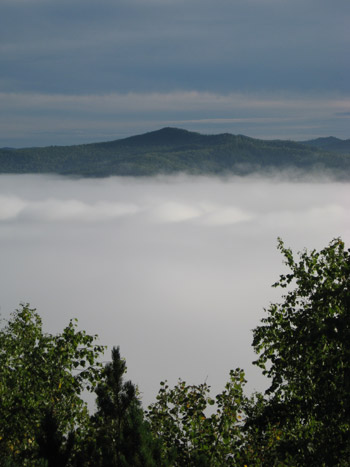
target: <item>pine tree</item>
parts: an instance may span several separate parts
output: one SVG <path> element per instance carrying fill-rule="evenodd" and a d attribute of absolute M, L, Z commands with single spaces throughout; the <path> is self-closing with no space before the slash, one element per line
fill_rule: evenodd
<path fill-rule="evenodd" d="M 126 371 L 126 361 L 120 357 L 119 347 L 112 349 L 112 361 L 105 366 L 102 375 L 102 380 L 96 389 L 97 399 L 97 410 L 92 419 L 96 430 L 94 454 L 94 465 L 102 467 L 121 467 L 154 466 L 159 465 L 156 444 L 153 440 L 144 418 L 141 403 L 138 397 L 136 386 L 130 381 L 124 381 L 124 375 Z"/>

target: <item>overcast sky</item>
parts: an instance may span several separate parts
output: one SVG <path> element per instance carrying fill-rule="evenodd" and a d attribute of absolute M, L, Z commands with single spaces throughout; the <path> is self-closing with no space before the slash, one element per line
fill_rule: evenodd
<path fill-rule="evenodd" d="M 349 139 L 350 97 L 350 0 L 160 0 L 0 0 L 0 146 L 20 147 L 34 145 L 67 144 L 111 140 L 168 126 L 174 126 L 207 133 L 229 132 L 264 138 L 304 139 L 332 135 Z"/>
<path fill-rule="evenodd" d="M 145 404 L 153 401 L 161 380 L 168 378 L 173 385 L 179 376 L 195 385 L 207 381 L 217 392 L 223 389 L 230 370 L 239 366 L 246 370 L 250 389 L 263 389 L 265 384 L 260 371 L 250 364 L 256 358 L 251 347 L 253 329 L 264 315 L 263 308 L 280 298 L 280 291 L 270 287 L 286 269 L 276 248 L 278 235 L 295 251 L 323 247 L 340 235 L 349 247 L 350 241 L 350 185 L 345 183 L 328 183 L 317 181 L 292 181 L 254 177 L 244 178 L 168 177 L 137 179 L 116 177 L 98 180 L 22 175 L 0 175 L 0 275 L 1 279 L 0 312 L 5 318 L 22 302 L 29 302 L 42 315 L 45 331 L 59 333 L 72 317 L 78 318 L 80 328 L 99 335 L 101 343 L 109 346 L 108 354 L 113 345 L 120 345 L 122 355 L 126 357 L 130 378 L 140 386 Z"/>

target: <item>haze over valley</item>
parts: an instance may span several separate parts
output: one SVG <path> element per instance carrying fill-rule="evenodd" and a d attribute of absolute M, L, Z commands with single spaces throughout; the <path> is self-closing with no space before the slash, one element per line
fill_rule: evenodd
<path fill-rule="evenodd" d="M 334 237 L 341 236 L 347 244 L 350 239 L 349 184 L 313 179 L 292 182 L 286 173 L 284 177 L 199 177 L 181 176 L 140 178 L 114 177 L 103 179 L 72 179 L 65 177 L 37 175 L 0 175 L 0 228 L 2 293 L 0 302 L 2 316 L 7 317 L 21 301 L 36 306 L 43 319 L 45 331 L 58 333 L 73 316 L 79 318 L 79 327 L 99 336 L 101 343 L 110 346 L 119 345 L 128 365 L 128 375 L 139 385 L 145 404 L 153 400 L 162 380 L 167 378 L 174 384 L 179 377 L 194 383 L 206 381 L 219 391 L 226 380 L 230 369 L 239 366 L 247 370 L 248 390 L 263 389 L 264 381 L 260 372 L 250 364 L 255 357 L 251 348 L 252 330 L 263 316 L 263 308 L 278 297 L 278 292 L 270 287 L 284 270 L 282 258 L 276 249 L 278 235 L 294 250 L 323 247 Z"/>

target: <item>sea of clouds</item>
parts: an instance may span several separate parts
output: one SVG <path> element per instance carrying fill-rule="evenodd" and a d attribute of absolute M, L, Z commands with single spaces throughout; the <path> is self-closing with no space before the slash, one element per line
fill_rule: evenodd
<path fill-rule="evenodd" d="M 200 383 L 206 380 L 217 392 L 223 387 L 231 368 L 242 367 L 246 370 L 249 391 L 263 389 L 266 383 L 259 371 L 250 363 L 256 358 L 251 347 L 252 329 L 258 325 L 269 303 L 280 299 L 280 291 L 270 287 L 285 270 L 280 253 L 276 249 L 278 236 L 295 251 L 322 247 L 340 235 L 349 247 L 350 240 L 350 184 L 317 179 L 297 179 L 285 176 L 212 178 L 183 176 L 144 178 L 75 179 L 52 176 L 0 175 L 0 214 L 1 282 L 0 311 L 5 319 L 22 301 L 36 307 L 43 319 L 45 332 L 57 333 L 73 318 L 78 318 L 80 327 L 93 334 L 98 334 L 100 343 L 108 345 L 107 360 L 112 345 L 120 345 L 122 355 L 126 357 L 129 377 L 138 384 L 145 404 L 154 400 L 160 380 L 167 379 L 174 384 L 179 376 L 189 382 Z"/>

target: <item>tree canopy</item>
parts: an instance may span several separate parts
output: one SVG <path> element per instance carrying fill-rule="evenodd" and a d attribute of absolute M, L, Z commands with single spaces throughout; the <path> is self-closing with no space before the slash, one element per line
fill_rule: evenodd
<path fill-rule="evenodd" d="M 253 346 L 258 355 L 255 364 L 260 367 L 270 383 L 265 393 L 247 397 L 243 391 L 245 379 L 243 370 L 231 371 L 229 380 L 222 392 L 213 397 L 207 384 L 191 385 L 181 380 L 172 388 L 163 381 L 155 402 L 145 411 L 142 407 L 137 387 L 130 381 L 125 381 L 126 363 L 120 354 L 119 347 L 113 348 L 111 361 L 104 365 L 98 362 L 105 348 L 95 342 L 97 338 L 77 329 L 77 323 L 73 320 L 58 335 L 44 334 L 41 319 L 36 310 L 25 304 L 15 311 L 0 331 L 0 457 L 4 466 L 62 467 L 67 466 L 127 467 L 208 466 L 348 466 L 350 456 L 350 252 L 340 239 L 335 239 L 322 250 L 302 251 L 296 258 L 280 239 L 278 245 L 288 269 L 273 286 L 282 288 L 284 294 L 279 302 L 271 304 L 265 311 L 265 316 L 253 332 Z M 96 393 L 97 410 L 91 415 L 82 396 L 84 388 Z"/>
<path fill-rule="evenodd" d="M 274 286 L 287 290 L 281 303 L 271 304 L 261 325 L 254 330 L 253 345 L 259 357 L 256 363 L 270 379 L 271 383 L 266 393 L 268 397 L 258 418 L 261 430 L 269 424 L 278 425 L 284 435 L 279 443 L 281 452 L 292 457 L 302 465 L 336 465 L 343 460 L 350 457 L 350 349 L 349 345 L 350 331 L 350 253 L 340 239 L 334 239 L 325 249 L 300 252 L 298 261 L 280 239 L 278 246 L 284 257 L 290 272 L 281 276 Z"/>
<path fill-rule="evenodd" d="M 161 388 L 158 394 L 156 402 L 149 407 L 147 415 L 154 436 L 161 441 L 162 449 L 162 460 L 171 462 L 175 466 L 187 466 L 210 467 L 226 465 L 236 465 L 241 460 L 242 434 L 242 415 L 244 397 L 243 390 L 245 382 L 243 370 L 237 369 L 230 372 L 230 378 L 223 391 L 214 398 L 210 397 L 210 387 L 205 383 L 198 385 L 189 385 L 181 379 L 174 388 L 170 388 L 167 382 L 161 382 Z"/>
<path fill-rule="evenodd" d="M 77 330 L 75 321 L 71 320 L 62 333 L 57 335 L 45 334 L 42 329 L 42 321 L 35 309 L 31 309 L 28 305 L 22 305 L 20 309 L 16 310 L 7 324 L 0 332 L 0 457 L 6 458 L 10 453 L 12 459 L 22 465 L 34 465 L 32 460 L 38 457 L 41 426 L 47 416 L 55 420 L 58 430 L 65 436 L 74 432 L 76 437 L 81 435 L 88 419 L 87 405 L 82 398 L 83 389 L 93 390 L 98 380 L 100 365 L 97 360 L 104 350 L 103 346 L 96 344 L 96 337 Z"/>

